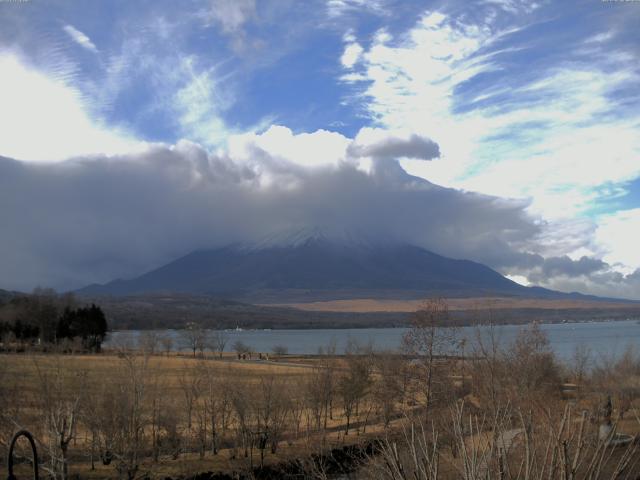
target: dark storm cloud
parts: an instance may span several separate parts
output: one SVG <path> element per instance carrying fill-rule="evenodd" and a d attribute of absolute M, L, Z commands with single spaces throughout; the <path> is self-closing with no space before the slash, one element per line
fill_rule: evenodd
<path fill-rule="evenodd" d="M 355 157 L 371 157 L 375 159 L 396 159 L 401 157 L 424 160 L 431 160 L 440 156 L 440 152 L 439 145 L 435 142 L 422 136 L 412 134 L 406 139 L 390 136 L 386 137 L 375 142 L 363 145 L 355 142 L 348 149 L 349 154 Z"/>
<path fill-rule="evenodd" d="M 487 262 L 502 256 L 517 256 L 518 249 L 536 235 L 540 227 L 525 214 L 526 203 L 449 189 L 407 175 L 397 165 L 393 175 L 379 167 L 368 174 L 349 163 L 313 169 L 285 165 L 265 152 L 256 150 L 252 161 L 236 161 L 224 155 L 211 155 L 195 143 L 181 142 L 174 147 L 155 146 L 144 153 L 112 157 L 80 158 L 54 164 L 33 164 L 0 158 L 0 219 L 4 233 L 0 238 L 1 287 L 28 289 L 38 284 L 70 289 L 94 282 L 136 275 L 195 249 L 216 247 L 233 242 L 257 242 L 273 232 L 298 231 L 302 228 L 319 228 L 329 236 L 359 235 L 370 240 L 400 241 L 417 244 L 444 255 Z"/>
<path fill-rule="evenodd" d="M 562 275 L 545 279 L 545 286 L 554 289 L 570 292 L 580 292 L 609 297 L 640 300 L 640 269 L 628 274 L 624 274 L 614 270 L 607 265 L 606 267 L 590 274 L 571 277 L 572 276 Z"/>
<path fill-rule="evenodd" d="M 558 256 L 544 257 L 538 254 L 533 254 L 524 252 L 517 252 L 503 259 L 500 265 L 508 268 L 513 267 L 521 273 L 527 275 L 530 281 L 537 283 L 544 282 L 556 277 L 572 277 L 588 276 L 598 272 L 606 271 L 610 269 L 610 265 L 600 259 L 584 256 L 577 260 L 573 260 L 568 255 Z"/>
<path fill-rule="evenodd" d="M 566 255 L 545 257 L 537 254 L 515 252 L 507 255 L 496 267 L 505 273 L 525 276 L 531 284 L 538 285 L 565 292 L 578 292 L 616 298 L 640 299 L 640 269 L 628 274 L 621 273 L 608 263 L 598 258 L 583 256 L 575 261 Z"/>
<path fill-rule="evenodd" d="M 544 276 L 549 277 L 564 275 L 572 277 L 587 275 L 609 268 L 607 263 L 599 259 L 591 258 L 584 256 L 578 260 L 574 260 L 566 256 L 547 258 L 544 262 L 542 268 L 542 272 Z"/>
<path fill-rule="evenodd" d="M 639 286 L 640 284 L 640 268 L 638 269 L 637 269 L 632 273 L 628 275 L 627 276 L 626 278 L 630 281 L 637 283 Z"/>

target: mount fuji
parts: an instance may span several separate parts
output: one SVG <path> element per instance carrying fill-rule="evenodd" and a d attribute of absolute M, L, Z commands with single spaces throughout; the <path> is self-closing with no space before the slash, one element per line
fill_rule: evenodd
<path fill-rule="evenodd" d="M 216 249 L 195 251 L 136 278 L 91 285 L 78 291 L 81 295 L 138 295 L 158 293 L 175 293 L 205 295 L 255 302 L 306 301 L 358 298 L 414 298 L 436 295 L 450 297 L 488 296 L 561 297 L 568 295 L 537 287 L 526 287 L 512 281 L 485 265 L 472 261 L 447 258 L 414 245 L 390 241 L 372 242 L 356 236 L 344 234 L 330 236 L 317 231 L 308 232 L 303 230 L 292 235 L 273 236 L 253 244 L 235 244 Z"/>

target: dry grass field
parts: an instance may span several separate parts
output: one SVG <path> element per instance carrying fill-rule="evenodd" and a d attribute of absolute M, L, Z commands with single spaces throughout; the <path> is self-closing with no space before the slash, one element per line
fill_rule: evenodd
<path fill-rule="evenodd" d="M 626 302 L 593 301 L 585 300 L 566 300 L 523 298 L 493 297 L 486 298 L 450 298 L 446 299 L 450 311 L 470 311 L 526 309 L 560 310 L 569 309 L 582 309 L 586 310 L 605 309 L 638 310 L 638 304 Z M 270 306 L 291 307 L 306 311 L 325 312 L 369 313 L 378 312 L 415 312 L 425 301 L 421 299 L 405 300 L 363 298 L 361 299 L 335 300 L 304 303 L 270 304 Z"/>
<path fill-rule="evenodd" d="M 379 417 L 379 407 L 372 398 L 354 398 L 350 405 L 350 427 L 347 433 L 344 408 L 336 393 L 340 386 L 337 379 L 328 380 L 334 385 L 319 385 L 326 377 L 323 372 L 329 371 L 336 375 L 347 368 L 345 360 L 338 358 L 300 358 L 292 356 L 284 360 L 270 362 L 239 360 L 232 356 L 206 358 L 170 355 L 106 354 L 96 355 L 15 354 L 0 355 L 0 368 L 5 396 L 3 402 L 7 412 L 15 411 L 15 427 L 27 428 L 40 438 L 42 450 L 49 450 L 46 439 L 52 436 L 50 420 L 53 415 L 70 416 L 69 408 L 76 408 L 76 431 L 67 453 L 70 474 L 78 474 L 85 478 L 115 478 L 127 476 L 114 468 L 115 461 L 105 466 L 99 457 L 121 439 L 93 416 L 107 417 L 104 423 L 121 421 L 103 409 L 126 409 L 139 408 L 139 412 L 126 418 L 124 423 L 139 421 L 140 436 L 145 438 L 144 446 L 127 443 L 122 447 L 140 449 L 136 475 L 144 473 L 156 478 L 174 477 L 199 471 L 244 471 L 261 464 L 258 435 L 268 429 L 270 437 L 264 449 L 264 465 L 276 464 L 345 445 L 362 442 L 385 428 Z M 212 454 L 212 431 L 218 428 L 216 454 Z M 103 399 L 109 397 L 110 392 L 117 392 L 113 403 L 103 405 Z M 393 400 L 398 412 L 409 403 Z M 369 384 L 375 382 L 380 373 L 371 373 Z M 165 441 L 153 451 L 156 437 Z M 387 427 L 398 421 L 395 417 L 389 421 Z M 336 398 L 328 399 L 330 388 Z M 277 435 L 277 447 L 271 448 Z M 8 431 L 2 433 L 6 443 Z"/>
<path fill-rule="evenodd" d="M 33 396 L 39 384 L 39 378 L 44 375 L 55 375 L 59 370 L 72 371 L 87 375 L 87 378 L 100 382 L 122 373 L 123 361 L 117 354 L 106 354 L 100 355 L 65 355 L 35 354 L 31 355 L 17 354 L 9 354 L 0 356 L 5 367 L 5 382 L 16 385 L 29 396 Z M 161 377 L 165 395 L 176 395 L 180 385 L 180 381 L 193 374 L 193 369 L 205 362 L 208 368 L 215 374 L 244 379 L 251 382 L 268 374 L 293 380 L 305 375 L 305 368 L 313 368 L 311 364 L 298 366 L 279 365 L 274 362 L 265 363 L 256 361 L 237 361 L 230 355 L 222 360 L 212 357 L 208 360 L 182 355 L 154 355 L 148 357 L 147 375 Z"/>
<path fill-rule="evenodd" d="M 239 360 L 234 356 L 194 356 L 147 354 L 142 350 L 119 350 L 87 355 L 18 353 L 0 354 L 0 449 L 5 447 L 13 431 L 25 427 L 37 437 L 43 468 L 53 478 L 105 478 L 132 479 L 189 478 L 199 472 L 252 473 L 261 479 L 259 465 L 283 468 L 284 463 L 296 461 L 310 478 L 327 478 L 322 458 L 327 452 L 350 445 L 367 445 L 376 440 L 376 451 L 362 468 L 362 478 L 436 480 L 479 477 L 469 471 L 492 471 L 486 478 L 532 479 L 537 478 L 636 478 L 640 473 L 640 449 L 635 437 L 640 431 L 640 354 L 630 350 L 614 361 L 587 364 L 586 355 L 562 366 L 556 361 L 543 334 L 535 325 L 522 331 L 511 347 L 500 349 L 491 344 L 480 345 L 472 358 L 436 358 L 433 347 L 453 339 L 430 322 L 441 304 L 436 303 L 419 318 L 406 342 L 413 353 L 407 356 L 355 347 L 344 355 L 284 356 L 270 360 Z M 623 447 L 613 448 L 599 436 L 600 426 L 609 422 L 631 441 Z M 414 464 L 438 470 L 405 477 L 400 472 L 412 472 Z M 528 461 L 529 477 L 516 473 Z M 501 476 L 505 467 L 514 469 L 513 474 Z M 572 462 L 577 465 L 573 477 L 568 470 Z"/>

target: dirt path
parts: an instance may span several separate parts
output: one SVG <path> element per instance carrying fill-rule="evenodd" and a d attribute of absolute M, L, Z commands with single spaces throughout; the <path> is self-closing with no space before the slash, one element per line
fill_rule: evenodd
<path fill-rule="evenodd" d="M 229 363 L 243 364 L 268 365 L 284 367 L 304 368 L 309 369 L 315 368 L 317 365 L 287 362 L 266 360 L 252 359 L 250 360 L 226 359 L 222 361 L 225 361 Z"/>

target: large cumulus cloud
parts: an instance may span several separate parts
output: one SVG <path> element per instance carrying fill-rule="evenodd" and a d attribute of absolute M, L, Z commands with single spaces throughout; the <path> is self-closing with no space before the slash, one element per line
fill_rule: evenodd
<path fill-rule="evenodd" d="M 210 153 L 195 143 L 181 142 L 174 146 L 156 145 L 142 153 L 118 156 L 77 158 L 54 164 L 27 163 L 5 158 L 0 159 L 0 219 L 3 231 L 0 241 L 1 280 L 5 288 L 29 288 L 39 284 L 71 289 L 91 282 L 135 275 L 196 249 L 214 247 L 234 242 L 255 242 L 275 232 L 288 232 L 313 227 L 332 237 L 357 236 L 372 240 L 413 242 L 448 256 L 485 260 L 516 249 L 518 242 L 535 235 L 539 227 L 524 213 L 527 204 L 444 188 L 408 175 L 393 161 L 365 169 L 363 158 L 351 158 L 347 141 L 342 158 L 311 167 L 266 150 L 255 138 L 246 140 L 241 154 L 234 158 L 227 152 Z M 388 142 L 393 148 L 407 151 L 418 142 L 412 137 L 403 148 L 403 140 L 391 138 Z"/>
<path fill-rule="evenodd" d="M 82 157 L 56 163 L 31 163 L 0 157 L 0 242 L 1 288 L 29 289 L 39 284 L 64 289 L 139 274 L 197 249 L 213 248 L 235 242 L 263 242 L 266 237 L 283 242 L 302 231 L 320 231 L 329 238 L 412 243 L 447 256 L 481 261 L 505 273 L 522 274 L 544 285 L 570 289 L 577 285 L 594 292 L 593 282 L 600 282 L 602 293 L 612 285 L 629 285 L 631 278 L 613 276 L 610 266 L 599 260 L 585 257 L 575 261 L 565 256 L 543 256 L 537 247 L 549 225 L 527 214 L 527 202 L 445 188 L 405 173 L 394 156 L 421 156 L 426 160 L 438 156 L 437 144 L 423 137 L 361 136 L 353 140 L 326 132 L 296 135 L 281 126 L 259 135 L 238 136 L 229 143 L 234 147 L 212 153 L 197 144 L 181 140 L 175 145 L 153 145 L 143 152 L 126 155 Z M 305 145 L 316 146 L 318 141 L 334 143 L 325 161 L 314 151 L 310 163 L 305 156 Z M 625 287 L 626 296 L 633 296 L 633 287 Z M 291 142 L 291 148 L 283 148 L 283 142 Z"/>

